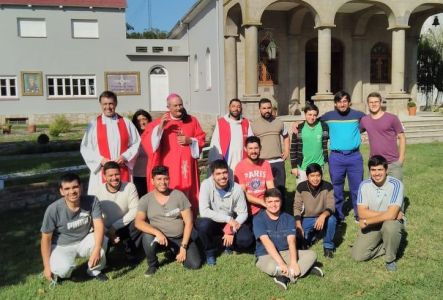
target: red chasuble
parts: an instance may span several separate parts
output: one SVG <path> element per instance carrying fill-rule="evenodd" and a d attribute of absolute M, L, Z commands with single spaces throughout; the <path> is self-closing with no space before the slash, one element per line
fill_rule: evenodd
<path fill-rule="evenodd" d="M 231 130 L 229 122 L 223 117 L 218 119 L 218 125 L 220 142 L 220 146 L 222 154 L 225 160 L 228 161 L 229 150 L 231 139 Z M 247 119 L 243 118 L 241 122 L 242 133 L 243 141 L 243 145 L 245 145 L 245 143 L 248 133 L 249 122 Z M 247 157 L 246 151 L 243 150 L 243 159 Z"/>
<path fill-rule="evenodd" d="M 197 159 L 192 158 L 190 145 L 179 145 L 177 141 L 177 136 L 181 134 L 193 138 L 197 139 L 200 152 L 205 143 L 205 132 L 202 130 L 198 121 L 195 117 L 189 115 L 183 120 L 177 120 L 169 119 L 165 124 L 161 140 L 157 150 L 153 152 L 151 141 L 152 132 L 154 128 L 160 124 L 160 118 L 148 124 L 142 136 L 142 145 L 148 157 L 147 172 L 147 183 L 149 192 L 153 189 L 151 181 L 151 173 L 154 166 L 163 165 L 169 168 L 170 183 L 169 187 L 172 189 L 177 189 L 183 192 L 188 198 L 191 203 L 195 219 L 198 212 L 198 199 L 200 182 L 199 175 L 198 163 Z"/>
<path fill-rule="evenodd" d="M 102 121 L 102 114 L 97 119 L 97 136 L 99 152 L 101 156 L 107 159 L 111 159 L 110 154 L 108 142 L 107 132 L 106 125 Z M 124 119 L 118 114 L 118 126 L 120 138 L 120 154 L 125 152 L 128 149 L 129 135 Z M 129 182 L 130 178 L 128 169 L 126 165 L 120 165 L 120 174 L 122 182 Z M 103 171 L 102 172 L 102 182 L 105 182 Z"/>

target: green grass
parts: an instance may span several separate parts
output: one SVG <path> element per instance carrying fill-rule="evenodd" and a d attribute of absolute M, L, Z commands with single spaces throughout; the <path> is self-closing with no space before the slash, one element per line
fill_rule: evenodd
<path fill-rule="evenodd" d="M 44 210 L 40 209 L 4 213 L 0 214 L 1 223 L 0 230 L 0 299 L 66 299 L 70 298 L 109 299 L 291 299 L 443 299 L 443 266 L 442 249 L 443 207 L 442 202 L 443 188 L 441 172 L 443 165 L 443 144 L 408 145 L 404 179 L 408 201 L 407 214 L 408 218 L 407 231 L 398 262 L 398 271 L 392 274 L 385 271 L 383 259 L 377 259 L 369 262 L 359 263 L 352 261 L 350 254 L 350 248 L 357 234 L 357 226 L 354 222 L 352 216 L 348 216 L 346 232 L 334 258 L 330 260 L 323 259 L 321 243 L 313 247 L 324 266 L 325 278 L 309 277 L 301 279 L 286 292 L 279 290 L 268 276 L 260 272 L 254 265 L 254 256 L 245 254 L 232 256 L 223 255 L 219 258 L 215 267 L 204 266 L 201 270 L 189 271 L 174 263 L 164 266 L 153 278 L 144 278 L 143 274 L 146 268 L 145 262 L 140 263 L 135 269 L 123 267 L 108 269 L 107 273 L 111 278 L 110 282 L 102 283 L 92 281 L 78 282 L 66 281 L 52 290 L 48 289 L 48 284 L 38 276 L 42 269 L 39 251 L 39 230 Z M 288 176 L 288 189 L 291 193 L 294 189 L 294 179 Z M 115 262 L 120 258 L 111 252 L 111 260 Z M 83 270 L 78 270 L 76 274 L 81 274 Z"/>
<path fill-rule="evenodd" d="M 62 153 L 64 154 L 62 155 L 55 156 L 50 154 L 42 155 L 26 155 L 20 156 L 16 159 L 11 159 L 11 157 L 0 157 L 0 174 L 6 174 L 25 171 L 42 171 L 50 169 L 70 166 L 74 166 L 83 165 L 84 161 L 81 156 L 79 152 Z"/>
<path fill-rule="evenodd" d="M 83 124 L 74 124 L 70 132 L 61 134 L 57 137 L 53 137 L 49 135 L 49 125 L 38 125 L 36 133 L 28 133 L 26 125 L 12 125 L 11 134 L 0 134 L 0 143 L 11 142 L 36 141 L 38 136 L 43 133 L 47 134 L 51 141 L 60 141 L 81 139 L 86 129 L 87 125 Z"/>

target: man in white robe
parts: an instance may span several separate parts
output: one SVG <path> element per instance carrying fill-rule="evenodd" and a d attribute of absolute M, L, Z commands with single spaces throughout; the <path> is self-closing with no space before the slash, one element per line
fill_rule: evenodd
<path fill-rule="evenodd" d="M 216 124 L 211 140 L 209 153 L 208 156 L 208 160 L 209 164 L 214 161 L 219 159 L 223 159 L 228 163 L 229 169 L 229 175 L 232 180 L 233 178 L 233 173 L 237 164 L 246 157 L 244 149 L 244 142 L 247 137 L 253 135 L 249 121 L 245 118 L 242 117 L 242 102 L 238 99 L 232 99 L 229 104 L 229 113 L 219 119 Z M 212 174 L 211 169 L 207 174 Z"/>
<path fill-rule="evenodd" d="M 90 122 L 82 140 L 80 151 L 86 164 L 90 170 L 90 176 L 88 190 L 88 195 L 95 195 L 98 187 L 103 184 L 104 180 L 102 172 L 103 165 L 108 161 L 116 161 L 121 167 L 122 181 L 130 182 L 132 178 L 132 171 L 138 151 L 140 143 L 140 137 L 136 128 L 131 121 L 126 118 L 122 117 L 115 112 L 117 104 L 117 97 L 112 91 L 105 91 L 100 95 L 99 100 L 102 111 L 102 114 Z"/>

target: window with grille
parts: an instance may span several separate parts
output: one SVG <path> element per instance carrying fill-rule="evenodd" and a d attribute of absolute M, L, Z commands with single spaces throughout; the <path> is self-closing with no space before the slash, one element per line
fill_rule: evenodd
<path fill-rule="evenodd" d="M 96 97 L 96 80 L 95 76 L 81 76 L 74 75 L 70 76 L 47 76 L 48 96 L 56 98 L 75 98 Z"/>
<path fill-rule="evenodd" d="M 17 96 L 17 77 L 13 76 L 0 76 L 0 99 L 3 98 L 16 98 Z"/>

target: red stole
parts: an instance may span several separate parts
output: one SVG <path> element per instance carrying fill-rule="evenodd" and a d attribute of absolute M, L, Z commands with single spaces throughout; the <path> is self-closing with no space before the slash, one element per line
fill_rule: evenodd
<path fill-rule="evenodd" d="M 230 144 L 231 139 L 231 135 L 230 124 L 224 117 L 218 119 L 218 123 L 220 143 L 221 151 L 224 159 L 227 160 L 228 158 L 228 152 Z M 246 118 L 242 118 L 241 125 L 242 129 L 243 142 L 243 146 L 246 140 L 248 132 L 249 122 Z M 243 159 L 247 157 L 246 153 L 243 148 Z"/>
<path fill-rule="evenodd" d="M 107 159 L 111 159 L 108 142 L 107 132 L 106 125 L 102 121 L 102 115 L 97 117 L 97 136 L 99 152 L 101 156 Z M 128 148 L 129 136 L 127 127 L 123 118 L 118 114 L 118 126 L 120 138 L 120 154 L 125 152 Z M 129 171 L 126 165 L 121 165 L 120 170 L 121 182 L 129 182 Z M 102 182 L 105 182 L 103 171 L 102 172 Z"/>

